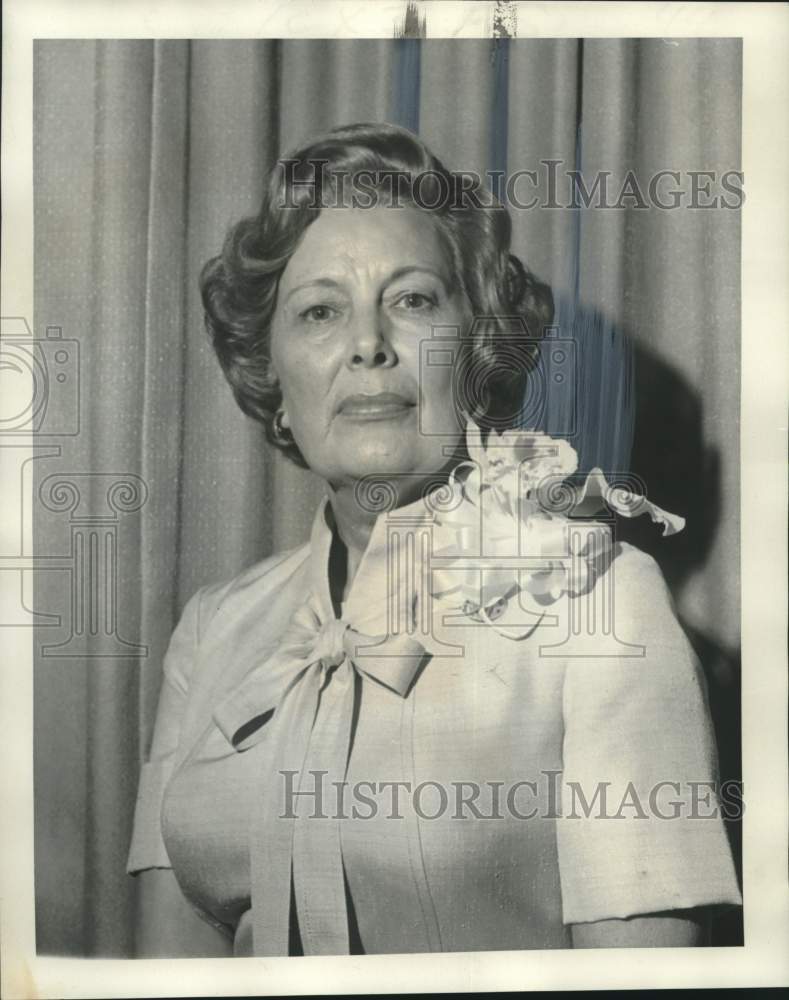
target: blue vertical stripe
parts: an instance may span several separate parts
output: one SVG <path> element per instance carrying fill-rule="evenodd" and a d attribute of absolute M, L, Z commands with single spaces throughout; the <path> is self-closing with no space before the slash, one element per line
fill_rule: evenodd
<path fill-rule="evenodd" d="M 395 44 L 393 89 L 390 116 L 392 122 L 418 133 L 419 124 L 421 43 L 421 39 L 396 39 Z"/>
<path fill-rule="evenodd" d="M 597 310 L 587 308 L 580 302 L 581 272 L 582 209 L 576 208 L 571 243 L 571 286 L 566 293 L 557 290 L 555 322 L 562 344 L 557 344 L 564 362 L 554 362 L 555 350 L 544 345 L 545 366 L 541 366 L 542 387 L 530 387 L 541 399 L 537 422 L 527 421 L 552 435 L 568 438 L 578 452 L 581 470 L 600 465 L 606 472 L 625 472 L 629 466 L 634 430 L 635 401 L 632 346 L 625 334 Z M 508 171 L 509 69 L 512 39 L 505 37 L 491 39 L 493 82 L 489 119 L 489 170 L 502 173 Z M 395 39 L 394 70 L 390 120 L 417 133 L 419 128 L 421 39 Z M 580 173 L 583 161 L 582 92 L 583 74 L 583 41 L 578 42 L 575 167 Z M 568 353 L 574 360 L 573 373 L 561 383 L 553 377 L 568 364 Z M 500 179 L 493 183 L 494 194 L 503 198 L 504 189 Z M 564 349 L 569 338 L 569 350 Z"/>
<path fill-rule="evenodd" d="M 581 250 L 584 207 L 574 208 L 573 244 L 573 283 L 571 304 L 565 303 L 566 318 L 562 320 L 566 329 L 571 329 L 578 361 L 576 404 L 578 423 L 576 447 L 581 469 L 598 466 L 610 474 L 628 472 L 634 436 L 635 411 L 633 346 L 625 332 L 615 325 L 611 318 L 581 302 Z M 578 43 L 577 74 L 575 170 L 581 174 L 583 167 L 583 102 L 584 42 L 582 38 Z"/>
<path fill-rule="evenodd" d="M 576 136 L 574 169 L 580 173 L 582 169 L 583 157 L 583 84 L 584 62 L 584 39 L 578 39 L 578 44 L 576 67 L 577 76 L 576 91 Z M 578 307 L 580 291 L 581 223 L 581 208 L 575 209 L 573 244 L 573 296 L 574 308 Z"/>
<path fill-rule="evenodd" d="M 493 82 L 492 105 L 490 112 L 490 121 L 491 125 L 490 138 L 489 167 L 491 171 L 504 173 L 507 169 L 508 145 L 510 39 L 505 37 L 492 39 Z M 504 185 L 503 178 L 494 174 L 493 192 L 501 201 L 504 197 Z"/>
<path fill-rule="evenodd" d="M 550 435 L 568 439 L 579 454 L 579 470 L 586 471 L 598 465 L 607 473 L 626 473 L 629 468 L 634 435 L 635 412 L 633 344 L 625 333 L 600 311 L 581 302 L 581 252 L 584 208 L 568 209 L 574 213 L 570 246 L 570 289 L 555 289 L 555 340 L 542 344 L 542 364 L 529 389 L 537 399 L 542 393 L 538 427 Z M 577 61 L 576 136 L 573 168 L 580 173 L 583 166 L 583 88 L 584 42 L 579 39 Z M 556 374 L 564 377 L 557 383 Z"/>

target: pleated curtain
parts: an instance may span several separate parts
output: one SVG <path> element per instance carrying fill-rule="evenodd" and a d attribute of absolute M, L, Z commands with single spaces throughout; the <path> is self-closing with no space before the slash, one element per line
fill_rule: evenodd
<path fill-rule="evenodd" d="M 279 154 L 335 124 L 389 120 L 416 130 L 450 168 L 474 172 L 538 170 L 538 196 L 546 197 L 541 160 L 561 161 L 561 170 L 610 171 L 614 190 L 629 169 L 644 179 L 660 169 L 737 171 L 740 161 L 740 43 L 736 40 L 395 40 L 37 41 L 34 61 L 35 333 L 51 328 L 79 345 L 79 428 L 33 462 L 35 547 L 44 568 L 35 573 L 35 609 L 51 616 L 36 629 L 35 744 L 37 942 L 40 953 L 133 957 L 135 950 L 135 883 L 124 871 L 140 764 L 148 751 L 166 642 L 186 600 L 202 585 L 231 577 L 257 559 L 305 540 L 322 485 L 265 446 L 261 430 L 238 411 L 204 334 L 196 275 L 206 259 L 218 251 L 230 223 L 257 210 L 265 175 Z M 659 504 L 689 518 L 685 534 L 658 543 L 646 530 L 639 541 L 659 558 L 689 633 L 705 662 L 720 741 L 723 774 L 738 775 L 738 604 L 739 212 L 623 210 L 557 209 L 513 211 L 514 249 L 555 290 L 559 323 L 578 343 L 581 382 L 578 447 L 585 464 L 637 473 Z M 106 628 L 74 632 L 75 547 L 104 562 Z M 72 405 L 52 392 L 52 408 Z"/>

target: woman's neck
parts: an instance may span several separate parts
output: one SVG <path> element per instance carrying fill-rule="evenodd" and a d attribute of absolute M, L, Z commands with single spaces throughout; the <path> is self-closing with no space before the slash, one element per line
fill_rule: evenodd
<path fill-rule="evenodd" d="M 377 481 L 371 481 L 365 490 L 358 489 L 358 483 L 353 482 L 329 487 L 329 496 L 336 533 L 341 544 L 340 551 L 335 551 L 332 561 L 332 595 L 336 606 L 340 602 L 346 600 L 355 576 L 367 548 L 380 511 L 375 502 L 378 490 L 383 495 L 391 494 L 391 509 L 405 506 L 416 501 L 424 492 L 426 487 L 436 485 L 445 480 L 454 464 L 454 460 L 443 469 L 421 478 L 408 476 L 397 480 L 389 480 L 382 477 Z"/>
<path fill-rule="evenodd" d="M 341 597 L 344 601 L 366 550 L 376 521 L 376 513 L 362 508 L 353 486 L 342 486 L 337 489 L 330 489 L 329 494 L 333 518 L 337 536 L 345 551 L 345 559 L 338 558 L 342 568 L 343 584 Z"/>

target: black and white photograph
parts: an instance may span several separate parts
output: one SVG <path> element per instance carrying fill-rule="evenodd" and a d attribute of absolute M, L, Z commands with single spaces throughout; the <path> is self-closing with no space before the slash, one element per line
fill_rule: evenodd
<path fill-rule="evenodd" d="M 75 969 L 167 970 L 146 995 L 381 991 L 659 985 L 657 960 L 671 956 L 677 985 L 787 985 L 787 920 L 786 623 L 786 190 L 775 197 L 774 233 L 747 220 L 765 219 L 763 177 L 786 159 L 786 71 L 776 77 L 769 111 L 777 147 L 751 175 L 753 51 L 788 53 L 786 8 L 767 4 L 532 4 L 500 2 L 243 3 L 165 25 L 161 3 L 135 21 L 129 8 L 61 32 L 11 6 L 11 30 L 32 29 L 23 59 L 30 145 L 4 174 L 1 449 L 3 468 L 2 622 L 9 656 L 19 748 L 3 765 L 19 856 L 4 845 L 4 949 L 29 955 L 4 996 L 89 995 Z M 13 912 L 13 884 L 29 888 L 30 926 Z M 641 33 L 616 26 L 640 7 L 652 10 Z M 743 13 L 741 31 L 715 25 L 727 6 Z M 26 211 L 8 210 L 10 187 L 28 196 Z"/>

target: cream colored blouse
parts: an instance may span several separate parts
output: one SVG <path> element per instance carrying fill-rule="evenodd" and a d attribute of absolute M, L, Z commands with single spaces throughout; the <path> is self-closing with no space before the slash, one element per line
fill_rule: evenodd
<path fill-rule="evenodd" d="M 398 526 L 381 514 L 338 621 L 333 614 L 327 578 L 333 531 L 328 503 L 318 510 L 309 544 L 262 561 L 228 583 L 204 588 L 189 601 L 170 642 L 149 762 L 142 768 L 128 871 L 171 867 L 184 894 L 199 914 L 233 937 L 236 955 L 370 953 L 570 947 L 570 924 L 741 900 L 718 798 L 715 747 L 702 672 L 675 616 L 657 563 L 629 545 L 617 546 L 611 567 L 587 595 L 555 602 L 543 617 L 513 600 L 498 602 L 494 612 L 502 622 L 525 618 L 539 625 L 520 640 L 441 602 L 429 608 L 423 598 L 429 553 L 422 542 L 430 517 L 421 501 L 399 512 Z M 612 631 L 583 630 L 605 603 L 613 608 Z"/>

